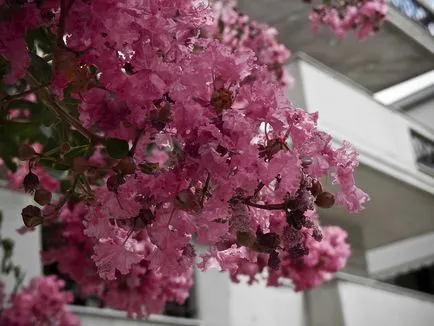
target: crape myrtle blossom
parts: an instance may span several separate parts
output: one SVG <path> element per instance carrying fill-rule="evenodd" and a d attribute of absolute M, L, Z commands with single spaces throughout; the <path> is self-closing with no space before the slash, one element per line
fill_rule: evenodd
<path fill-rule="evenodd" d="M 65 284 L 63 280 L 58 279 L 54 276 L 42 276 L 31 279 L 29 285 L 14 293 L 7 299 L 5 299 L 4 290 L 4 285 L 0 280 L 0 324 L 6 326 L 22 326 L 45 325 L 68 326 L 79 326 L 79 318 L 67 310 L 67 305 L 73 301 L 73 294 L 63 290 Z"/>
<path fill-rule="evenodd" d="M 49 124 L 40 149 L 35 150 L 27 139 L 20 144 L 18 155 L 24 163 L 11 180 L 21 180 L 26 191 L 32 193 L 38 206 L 28 205 L 21 213 L 28 229 L 42 224 L 51 229 L 49 239 L 53 243 L 41 256 L 46 264 L 57 263 L 60 271 L 70 277 L 84 295 L 98 295 L 107 306 L 128 311 L 131 316 L 141 317 L 160 312 L 167 301 L 182 302 L 187 297 L 196 256 L 192 239 L 212 246 L 203 256 L 199 266 L 203 270 L 214 266 L 227 271 L 235 282 L 240 274 L 248 274 L 252 282 L 261 271 L 269 269 L 269 285 L 278 285 L 278 277 L 291 278 L 299 290 L 317 285 L 344 265 L 349 253 L 344 230 L 321 228 L 315 207 L 330 208 L 337 202 L 351 212 L 359 212 L 369 197 L 354 184 L 353 172 L 358 163 L 357 154 L 346 142 L 339 149 L 331 146 L 331 136 L 317 129 L 318 114 L 295 107 L 284 94 L 283 87 L 287 82 L 281 66 L 290 53 L 275 41 L 275 31 L 239 15 L 231 2 L 228 7 L 208 7 L 203 1 L 185 0 L 103 0 L 97 1 L 49 0 L 2 6 L 17 13 L 34 8 L 41 19 L 36 26 L 43 35 L 37 42 L 48 42 L 43 57 L 31 52 L 31 67 L 20 81 L 35 89 L 37 100 L 48 113 L 55 113 L 55 123 Z M 42 181 L 44 173 L 55 169 L 62 170 L 61 184 Z M 324 189 L 319 179 L 331 176 L 339 188 L 336 195 Z M 36 61 L 50 72 L 46 82 L 34 66 Z M 217 30 L 213 12 L 217 12 L 225 28 Z M 11 71 L 20 71 L 15 60 L 9 60 Z M 243 33 L 233 36 L 235 26 L 243 26 Z M 51 194 L 61 188 L 60 199 L 53 200 Z M 22 71 L 12 79 L 3 79 L 9 83 L 22 77 Z M 24 28 L 35 28 L 32 20 Z M 1 34 L 0 44 L 8 45 Z M 22 40 L 24 34 L 15 34 Z"/>
<path fill-rule="evenodd" d="M 285 68 L 285 64 L 290 55 L 289 51 L 284 45 L 279 43 L 277 39 L 278 31 L 274 28 L 262 23 L 253 20 L 239 10 L 235 1 L 230 0 L 218 1 L 213 4 L 213 9 L 215 17 L 214 23 L 208 31 L 214 37 L 220 40 L 224 44 L 234 49 L 241 47 L 245 47 L 254 51 L 259 64 L 266 66 L 269 71 L 269 77 L 285 86 L 291 85 L 292 80 Z"/>
<path fill-rule="evenodd" d="M 315 5 L 309 15 L 309 19 L 313 30 L 317 31 L 321 24 L 328 26 L 338 37 L 344 37 L 349 31 L 354 30 L 358 39 L 364 39 L 377 32 L 384 21 L 385 21 L 388 7 L 387 0 L 333 0 L 331 1 L 323 1 L 323 4 Z M 302 0 L 305 2 L 312 2 L 309 0 Z"/>
<path fill-rule="evenodd" d="M 157 269 L 149 267 L 155 248 L 145 230 L 135 235 L 135 239 L 129 239 L 123 244 L 128 233 L 121 227 L 122 223 L 107 219 L 96 220 L 88 215 L 88 207 L 82 202 L 69 201 L 62 210 L 59 219 L 63 226 L 60 233 L 54 232 L 58 229 L 53 225 L 50 229 L 52 248 L 42 253 L 43 263 L 48 264 L 56 262 L 61 272 L 70 276 L 76 283 L 80 292 L 84 295 L 97 295 L 109 307 L 127 311 L 131 316 L 142 317 L 152 313 L 160 313 L 167 301 L 177 301 L 181 303 L 187 298 L 192 282 L 192 264 L 191 260 L 184 271 L 175 276 L 161 273 Z M 184 254 L 185 260 L 192 259 L 194 252 Z M 115 242 L 121 238 L 122 242 Z"/>

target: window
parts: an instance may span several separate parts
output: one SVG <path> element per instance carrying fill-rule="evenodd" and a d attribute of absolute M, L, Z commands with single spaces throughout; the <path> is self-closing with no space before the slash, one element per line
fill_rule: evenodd
<path fill-rule="evenodd" d="M 387 281 L 389 283 L 402 287 L 422 292 L 429 294 L 434 295 L 434 266 L 430 266 L 428 267 L 424 267 L 418 270 L 413 271 L 406 274 L 399 275 Z"/>
<path fill-rule="evenodd" d="M 423 26 L 434 37 L 434 16 L 432 12 L 434 11 L 434 4 L 432 0 L 426 0 L 422 1 L 414 0 L 392 0 L 392 4 L 406 16 L 413 20 L 415 22 Z"/>
<path fill-rule="evenodd" d="M 416 157 L 416 161 L 418 165 L 420 170 L 434 177 L 434 141 L 431 140 L 423 136 L 412 130 L 411 132 L 411 136 L 413 147 Z"/>

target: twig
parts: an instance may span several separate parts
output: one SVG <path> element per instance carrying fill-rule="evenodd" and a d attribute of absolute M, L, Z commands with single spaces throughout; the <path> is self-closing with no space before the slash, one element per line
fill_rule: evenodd
<path fill-rule="evenodd" d="M 51 95 L 47 89 L 41 88 L 37 91 L 41 97 L 56 114 L 63 119 L 88 139 L 92 143 L 101 143 L 104 139 L 101 137 L 96 135 L 81 125 L 79 121 L 71 115 L 53 99 Z M 29 80 L 30 84 L 37 85 L 37 81 L 31 74 L 27 74 L 27 79 Z"/>
<path fill-rule="evenodd" d="M 25 91 L 21 93 L 11 95 L 7 95 L 3 97 L 0 101 L 5 101 L 9 102 L 13 100 L 33 93 L 38 90 L 46 87 L 50 85 L 48 84 L 42 84 L 30 89 Z"/>
<path fill-rule="evenodd" d="M 136 136 L 134 140 L 133 145 L 129 152 L 129 156 L 133 157 L 135 153 L 135 151 L 137 147 L 139 140 L 142 135 L 144 131 L 144 129 L 140 129 L 138 134 Z"/>
<path fill-rule="evenodd" d="M 206 194 L 208 191 L 209 184 L 210 180 L 210 173 L 208 173 L 205 183 L 203 188 L 202 195 L 200 203 L 201 208 L 203 208 L 204 202 L 206 195 Z"/>
<path fill-rule="evenodd" d="M 242 202 L 245 204 L 245 205 L 261 209 L 270 210 L 286 210 L 288 205 L 284 202 L 285 203 L 275 204 L 265 204 L 267 205 L 258 204 L 254 203 L 247 199 Z"/>

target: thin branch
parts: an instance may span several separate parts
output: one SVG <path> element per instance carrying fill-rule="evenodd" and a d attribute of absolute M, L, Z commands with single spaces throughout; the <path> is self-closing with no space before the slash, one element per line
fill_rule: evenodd
<path fill-rule="evenodd" d="M 144 131 L 144 129 L 140 129 L 138 134 L 136 136 L 134 140 L 133 145 L 129 152 L 129 156 L 133 157 L 139 141 Z"/>
<path fill-rule="evenodd" d="M 65 35 L 66 21 L 67 15 L 72 5 L 75 0 L 71 0 L 67 3 L 66 4 L 67 0 L 61 0 L 60 5 L 60 13 L 58 29 L 57 34 L 57 40 L 56 42 L 58 46 L 62 47 L 66 44 L 64 44 L 63 36 Z"/>
<path fill-rule="evenodd" d="M 265 204 L 265 205 L 253 203 L 247 199 L 243 201 L 245 205 L 261 209 L 270 210 L 286 210 L 287 208 L 287 203 L 273 204 Z"/>
<path fill-rule="evenodd" d="M 266 185 L 262 182 L 260 182 L 254 192 L 254 197 L 256 197 L 263 188 Z"/>
<path fill-rule="evenodd" d="M 209 184 L 210 180 L 210 173 L 208 173 L 204 186 L 202 192 L 202 196 L 200 201 L 200 205 L 202 209 L 203 207 L 205 198 L 208 191 Z"/>
<path fill-rule="evenodd" d="M 101 137 L 96 135 L 81 125 L 80 121 L 79 121 L 67 112 L 63 107 L 58 104 L 46 88 L 42 88 L 37 91 L 41 96 L 41 97 L 48 105 L 48 107 L 52 109 L 59 117 L 63 119 L 78 131 L 84 136 L 92 143 L 101 143 L 104 139 Z M 27 74 L 28 80 L 29 78 L 30 83 L 37 87 L 37 81 L 31 74 Z"/>
<path fill-rule="evenodd" d="M 40 123 L 36 121 L 31 121 L 24 119 L 17 119 L 13 120 L 3 119 L 4 120 L 0 120 L 0 125 L 39 125 Z"/>
<path fill-rule="evenodd" d="M 46 87 L 50 85 L 48 84 L 44 84 L 40 85 L 25 91 L 21 93 L 11 95 L 7 95 L 3 97 L 0 101 L 5 101 L 9 102 L 15 99 L 20 98 L 29 94 L 31 94 L 38 90 Z"/>

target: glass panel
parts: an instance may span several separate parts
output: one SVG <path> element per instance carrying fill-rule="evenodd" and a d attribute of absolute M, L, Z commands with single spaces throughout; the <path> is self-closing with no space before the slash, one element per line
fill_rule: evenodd
<path fill-rule="evenodd" d="M 434 0 L 425 0 L 424 3 L 425 7 L 420 3 L 416 0 L 392 0 L 391 3 L 405 15 L 417 23 L 421 25 L 426 28 L 429 33 L 434 37 L 434 16 L 431 11 L 426 9 L 427 8 L 434 10 Z"/>

